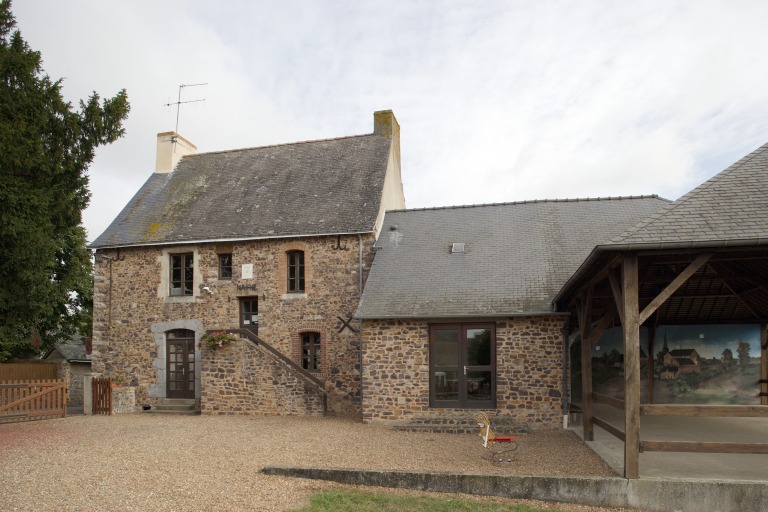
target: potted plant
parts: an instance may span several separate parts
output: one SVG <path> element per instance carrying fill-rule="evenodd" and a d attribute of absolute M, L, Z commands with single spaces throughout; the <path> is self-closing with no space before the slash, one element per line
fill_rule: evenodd
<path fill-rule="evenodd" d="M 236 336 L 232 334 L 221 331 L 217 331 L 213 332 L 209 332 L 205 334 L 201 338 L 201 346 L 206 345 L 214 349 L 227 345 L 235 340 Z"/>

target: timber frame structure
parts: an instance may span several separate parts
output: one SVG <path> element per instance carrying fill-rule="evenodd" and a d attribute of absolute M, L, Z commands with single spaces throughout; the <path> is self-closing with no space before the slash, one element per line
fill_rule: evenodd
<path fill-rule="evenodd" d="M 768 321 L 768 206 L 765 201 L 768 190 L 768 143 L 671 204 L 653 217 L 605 245 L 597 246 L 556 297 L 555 306 L 561 311 L 568 311 L 576 320 L 581 341 L 582 391 L 582 422 L 585 441 L 593 440 L 594 425 L 599 426 L 624 441 L 624 477 L 630 479 L 639 478 L 639 452 L 648 451 L 768 454 L 768 443 L 677 442 L 640 440 L 640 416 L 768 417 L 768 342 L 765 337 Z M 654 405 L 653 379 L 655 331 L 659 325 L 695 325 L 700 324 L 760 324 L 760 356 L 759 405 Z M 624 356 L 624 400 L 596 394 L 592 389 L 592 348 L 607 329 L 619 325 L 623 328 Z M 640 326 L 649 329 L 648 366 L 648 403 L 641 403 Z M 593 402 L 599 402 L 624 410 L 624 430 L 593 415 Z"/>

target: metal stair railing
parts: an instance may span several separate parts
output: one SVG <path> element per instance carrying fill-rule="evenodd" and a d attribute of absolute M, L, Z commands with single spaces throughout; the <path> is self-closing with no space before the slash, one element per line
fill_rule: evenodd
<path fill-rule="evenodd" d="M 259 348 L 263 349 L 266 353 L 285 365 L 293 374 L 303 379 L 317 389 L 323 395 L 327 396 L 324 382 L 309 372 L 249 330 L 247 329 L 214 329 L 207 332 L 224 332 L 234 334 L 250 341 Z"/>

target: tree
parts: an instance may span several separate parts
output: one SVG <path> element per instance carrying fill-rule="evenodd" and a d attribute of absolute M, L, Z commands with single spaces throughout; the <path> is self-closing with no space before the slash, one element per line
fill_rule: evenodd
<path fill-rule="evenodd" d="M 731 368 L 733 365 L 734 359 L 732 350 L 729 348 L 725 348 L 722 353 L 722 357 L 723 365 L 726 370 Z"/>
<path fill-rule="evenodd" d="M 91 253 L 86 247 L 86 234 L 81 222 L 82 211 L 89 201 L 87 170 L 98 146 L 113 142 L 124 134 L 122 124 L 130 109 L 125 90 L 104 101 L 94 92 L 87 101 L 80 101 L 79 112 L 62 98 L 61 80 L 53 81 L 43 72 L 40 53 L 30 49 L 15 26 L 10 0 L 0 0 L 0 241 L 0 278 L 0 361 L 49 347 L 57 340 L 78 333 L 89 336 L 92 284 Z"/>
<path fill-rule="evenodd" d="M 743 369 L 746 369 L 750 362 L 750 352 L 751 348 L 749 343 L 739 341 L 737 348 L 737 357 L 739 362 L 739 366 Z"/>

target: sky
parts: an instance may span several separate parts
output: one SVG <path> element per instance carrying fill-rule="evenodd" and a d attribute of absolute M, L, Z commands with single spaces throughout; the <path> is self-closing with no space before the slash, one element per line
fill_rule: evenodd
<path fill-rule="evenodd" d="M 768 141 L 768 29 L 768 2 L 754 1 L 589 1 L 282 1 L 14 0 L 12 8 L 23 38 L 42 55 L 44 71 L 54 79 L 63 78 L 63 95 L 75 105 L 94 91 L 107 98 L 126 88 L 131 105 L 124 138 L 99 150 L 90 168 L 91 204 L 82 217 L 91 241 L 104 230 L 154 170 L 157 133 L 175 130 L 177 101 L 181 84 L 208 84 L 183 88 L 181 101 L 202 100 L 180 105 L 178 132 L 205 152 L 372 133 L 374 111 L 392 109 L 401 127 L 402 174 L 407 208 L 564 198 L 654 194 L 674 200 Z"/>

